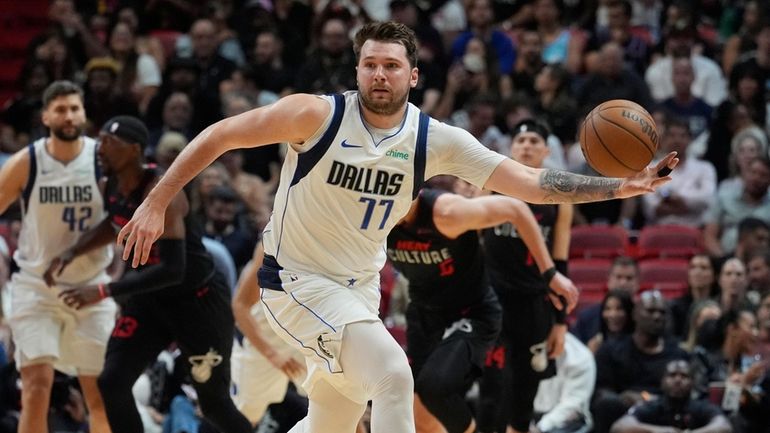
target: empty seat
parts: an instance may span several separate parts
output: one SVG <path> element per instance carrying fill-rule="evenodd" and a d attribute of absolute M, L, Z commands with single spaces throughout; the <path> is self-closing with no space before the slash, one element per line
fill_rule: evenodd
<path fill-rule="evenodd" d="M 574 226 L 571 231 L 570 252 L 570 258 L 606 258 L 610 259 L 627 254 L 629 244 L 629 240 L 627 231 L 621 227 L 616 226 L 592 225 Z"/>
<path fill-rule="evenodd" d="M 701 231 L 695 228 L 679 225 L 654 225 L 645 227 L 640 231 L 638 242 L 638 256 L 640 259 L 651 258 L 683 258 L 688 259 L 694 255 L 703 251 L 703 236 Z"/>
<path fill-rule="evenodd" d="M 679 293 L 687 289 L 688 273 L 689 264 L 687 259 L 674 258 L 668 259 L 656 259 L 643 260 L 639 262 L 640 280 L 640 290 L 643 291 L 657 288 L 666 294 L 673 296 L 674 293 Z"/>

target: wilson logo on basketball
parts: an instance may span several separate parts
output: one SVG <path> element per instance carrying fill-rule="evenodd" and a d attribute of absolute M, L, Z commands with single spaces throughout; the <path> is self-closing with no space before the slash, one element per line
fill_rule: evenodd
<path fill-rule="evenodd" d="M 642 132 L 650 138 L 650 139 L 656 146 L 659 145 L 659 138 L 655 126 L 651 124 L 641 117 L 638 113 L 632 112 L 626 110 L 622 110 L 621 115 L 623 117 L 639 123 L 642 129 Z"/>

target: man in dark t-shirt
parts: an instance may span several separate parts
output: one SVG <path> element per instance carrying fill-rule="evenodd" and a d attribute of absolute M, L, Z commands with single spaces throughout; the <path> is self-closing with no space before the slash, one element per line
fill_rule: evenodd
<path fill-rule="evenodd" d="M 668 427 L 682 431 L 691 431 L 696 430 L 701 433 L 722 433 L 731 431 L 731 425 L 718 407 L 706 401 L 692 400 L 691 395 L 693 380 L 690 365 L 684 360 L 673 360 L 666 364 L 665 371 L 661 384 L 663 395 L 659 398 L 644 403 L 633 408 L 612 426 L 611 433 L 621 433 L 629 431 L 638 432 L 655 432 L 660 431 L 660 427 Z"/>

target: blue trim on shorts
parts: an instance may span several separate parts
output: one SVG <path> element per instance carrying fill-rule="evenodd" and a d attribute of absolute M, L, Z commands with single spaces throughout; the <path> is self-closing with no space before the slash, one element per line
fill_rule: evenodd
<path fill-rule="evenodd" d="M 426 161 L 427 145 L 427 136 L 430 117 L 426 114 L 421 112 L 419 116 L 419 122 L 418 131 L 415 148 L 414 168 L 413 173 L 414 182 L 412 196 L 412 200 L 416 199 L 424 182 Z"/>
<path fill-rule="evenodd" d="M 293 293 L 289 293 L 294 301 L 301 306 L 313 314 L 317 319 L 330 328 L 333 332 L 337 332 L 335 328 L 330 324 L 327 322 L 311 309 L 302 303 L 298 300 L 296 298 Z"/>

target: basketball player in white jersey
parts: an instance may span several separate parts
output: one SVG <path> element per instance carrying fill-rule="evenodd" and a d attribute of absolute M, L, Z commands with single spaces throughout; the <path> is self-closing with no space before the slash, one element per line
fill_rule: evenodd
<path fill-rule="evenodd" d="M 82 135 L 86 120 L 81 87 L 67 81 L 56 81 L 44 91 L 42 119 L 50 134 L 16 153 L 0 170 L 0 214 L 14 201 L 20 198 L 22 206 L 22 229 L 14 258 L 20 269 L 14 276 L 10 285 L 11 301 L 10 325 L 16 348 L 16 361 L 22 380 L 22 409 L 19 425 L 20 433 L 48 433 L 48 409 L 55 368 L 78 377 L 90 412 L 90 431 L 98 433 L 110 432 L 96 379 L 102 369 L 106 343 L 114 324 L 116 309 L 115 303 L 108 299 L 81 310 L 68 307 L 57 296 L 59 292 L 73 286 L 104 283 L 110 281 L 105 270 L 111 261 L 112 251 L 109 245 L 74 259 L 52 287 L 48 287 L 43 275 L 50 261 L 72 245 L 82 233 L 103 219 L 104 205 L 98 182 L 100 176 L 97 164 L 95 141 Z"/>
<path fill-rule="evenodd" d="M 146 262 L 153 242 L 162 234 L 164 212 L 173 196 L 199 172 L 227 150 L 288 141 L 289 150 L 283 167 L 272 218 L 264 231 L 265 258 L 259 276 L 263 306 L 272 326 L 283 339 L 303 351 L 309 374 L 304 386 L 310 399 L 308 415 L 291 432 L 352 433 L 369 399 L 372 403 L 371 425 L 373 433 L 414 433 L 413 382 L 406 356 L 378 318 L 379 271 L 385 260 L 385 240 L 391 228 L 405 215 L 423 180 L 438 174 L 452 174 L 475 185 L 536 203 L 575 202 L 627 197 L 649 192 L 671 179 L 656 173 L 665 167 L 673 169 L 678 161 L 673 153 L 633 177 L 624 179 L 588 177 L 556 170 L 529 168 L 485 148 L 468 132 L 431 119 L 407 102 L 409 90 L 418 83 L 417 50 L 414 33 L 402 24 L 387 22 L 365 24 L 355 36 L 358 90 L 332 96 L 290 95 L 275 103 L 221 121 L 204 130 L 182 152 L 117 237 L 126 246 L 124 260 L 134 251 L 132 267 Z M 566 297 L 570 308 L 577 302 L 573 293 L 558 293 Z"/>
<path fill-rule="evenodd" d="M 236 323 L 244 338 L 242 344 L 234 344 L 231 359 L 231 371 L 234 388 L 233 399 L 238 409 L 255 425 L 263 418 L 269 405 L 283 401 L 289 387 L 289 382 L 293 381 L 300 386 L 306 374 L 306 370 L 301 352 L 282 341 L 269 326 L 263 310 L 259 304 L 260 290 L 257 280 L 257 271 L 261 266 L 264 252 L 260 241 L 255 249 L 253 258 L 243 268 L 232 302 L 232 307 Z M 306 406 L 297 411 L 306 411 Z"/>

